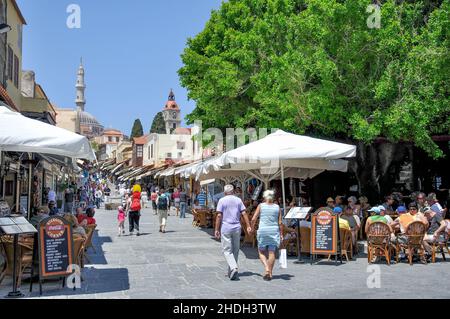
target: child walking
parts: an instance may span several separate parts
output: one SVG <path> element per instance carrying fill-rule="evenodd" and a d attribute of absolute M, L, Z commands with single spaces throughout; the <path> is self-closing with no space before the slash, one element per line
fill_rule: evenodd
<path fill-rule="evenodd" d="M 118 229 L 119 231 L 118 236 L 124 235 L 125 233 L 124 223 L 126 218 L 126 214 L 123 208 L 123 206 L 119 206 L 118 209 Z"/>

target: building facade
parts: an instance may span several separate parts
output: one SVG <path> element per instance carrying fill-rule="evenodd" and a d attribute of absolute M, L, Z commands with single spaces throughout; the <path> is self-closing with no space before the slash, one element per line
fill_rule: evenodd
<path fill-rule="evenodd" d="M 30 118 L 36 119 L 49 124 L 54 125 L 56 124 L 56 111 L 43 89 L 41 85 L 37 84 L 35 80 L 35 73 L 32 71 L 22 71 L 22 94 L 21 113 L 26 116 Z"/>
<path fill-rule="evenodd" d="M 100 149 L 100 160 L 112 159 L 116 157 L 116 153 L 119 143 L 123 141 L 124 137 L 123 133 L 118 130 L 114 129 L 107 129 L 103 131 L 103 135 L 95 138 L 95 142 L 99 145 Z"/>

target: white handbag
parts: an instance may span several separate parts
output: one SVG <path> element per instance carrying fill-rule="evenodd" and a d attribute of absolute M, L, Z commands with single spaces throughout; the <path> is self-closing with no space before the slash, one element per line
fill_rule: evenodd
<path fill-rule="evenodd" d="M 287 251 L 286 249 L 282 249 L 280 250 L 279 261 L 279 267 L 282 269 L 286 269 L 287 267 Z"/>

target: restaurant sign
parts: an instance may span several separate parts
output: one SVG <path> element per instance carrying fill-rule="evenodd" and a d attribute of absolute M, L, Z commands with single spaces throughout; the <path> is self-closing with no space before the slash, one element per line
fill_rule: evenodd
<path fill-rule="evenodd" d="M 338 217 L 331 209 L 325 208 L 321 208 L 315 212 L 312 216 L 311 225 L 311 255 L 338 255 Z"/>
<path fill-rule="evenodd" d="M 47 278 L 58 277 L 63 277 L 71 275 L 73 271 L 70 266 L 74 263 L 73 252 L 73 244 L 72 231 L 71 227 L 65 219 L 57 216 L 53 216 L 43 220 L 39 226 L 39 268 L 40 279 L 42 280 Z"/>

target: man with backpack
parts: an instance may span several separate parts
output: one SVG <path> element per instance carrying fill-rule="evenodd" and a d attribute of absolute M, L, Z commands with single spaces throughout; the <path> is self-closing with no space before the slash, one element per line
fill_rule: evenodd
<path fill-rule="evenodd" d="M 159 232 L 165 233 L 166 224 L 168 213 L 169 203 L 170 197 L 167 196 L 163 189 L 161 189 L 158 197 L 157 198 L 156 202 L 158 209 L 160 227 Z"/>
<path fill-rule="evenodd" d="M 136 236 L 140 235 L 139 231 L 140 211 L 143 206 L 143 205 L 141 197 L 141 188 L 138 184 L 133 187 L 133 192 L 130 199 L 128 200 L 127 211 L 129 211 L 129 229 L 130 235 L 133 235 L 134 230 L 138 231 L 137 232 Z"/>

